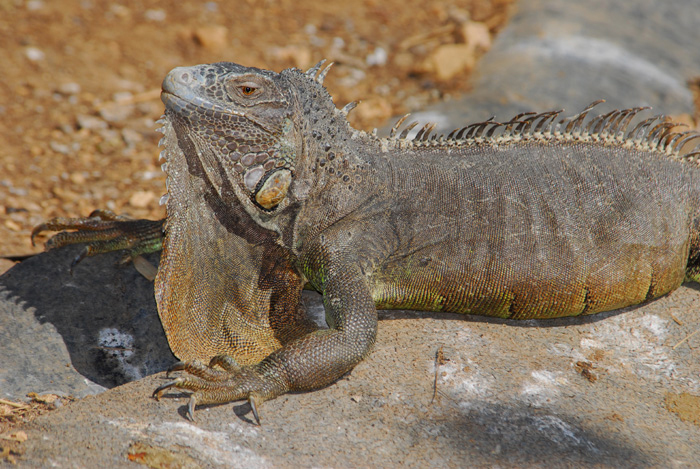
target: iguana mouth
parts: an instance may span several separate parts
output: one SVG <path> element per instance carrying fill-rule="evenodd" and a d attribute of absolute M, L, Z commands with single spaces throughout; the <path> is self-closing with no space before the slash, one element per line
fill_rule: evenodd
<path fill-rule="evenodd" d="M 188 114 L 193 111 L 202 112 L 210 111 L 216 113 L 220 113 L 236 115 L 244 117 L 254 122 L 256 122 L 245 114 L 213 103 L 195 95 L 181 96 L 181 94 L 163 89 L 161 93 L 161 101 L 165 104 L 166 108 L 180 114 L 184 113 Z"/>

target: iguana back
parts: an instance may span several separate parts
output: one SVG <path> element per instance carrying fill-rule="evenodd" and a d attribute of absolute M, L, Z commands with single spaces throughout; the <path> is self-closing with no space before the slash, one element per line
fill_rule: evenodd
<path fill-rule="evenodd" d="M 589 314 L 635 304 L 658 297 L 678 287 L 684 279 L 691 250 L 698 251 L 696 227 L 699 213 L 698 167 L 640 147 L 631 149 L 599 141 L 527 135 L 465 145 L 434 144 L 390 152 L 387 161 L 390 200 L 378 207 L 371 235 L 388 240 L 380 262 L 371 276 L 378 308 L 399 308 L 459 312 L 521 319 Z"/>

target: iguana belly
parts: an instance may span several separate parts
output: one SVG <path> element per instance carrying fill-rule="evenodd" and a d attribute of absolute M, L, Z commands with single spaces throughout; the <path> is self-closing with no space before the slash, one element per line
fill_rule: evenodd
<path fill-rule="evenodd" d="M 614 259 L 599 259 L 591 264 L 581 260 L 551 269 L 531 259 L 521 259 L 518 266 L 504 262 L 492 263 L 480 270 L 465 262 L 458 270 L 445 268 L 437 260 L 433 266 L 414 267 L 411 273 L 393 266 L 373 277 L 373 293 L 377 309 L 407 309 L 450 312 L 518 319 L 547 318 L 588 314 L 617 309 L 658 298 L 680 286 L 685 276 L 688 248 L 687 243 L 676 250 L 663 253 L 653 249 L 630 248 Z"/>

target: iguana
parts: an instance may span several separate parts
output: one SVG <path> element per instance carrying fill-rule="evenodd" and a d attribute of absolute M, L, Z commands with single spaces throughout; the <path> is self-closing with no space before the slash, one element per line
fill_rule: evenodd
<path fill-rule="evenodd" d="M 172 368 L 186 373 L 154 391 L 155 398 L 171 387 L 191 392 L 187 414 L 192 419 L 195 405 L 248 399 L 258 423 L 258 404 L 287 392 L 317 389 L 334 382 L 367 356 L 376 340 L 377 309 L 416 309 L 523 319 L 591 314 L 646 302 L 700 278 L 700 173 L 697 148 L 690 152 L 687 144 L 700 133 L 673 131 L 674 124 L 657 115 L 632 127 L 631 122 L 643 108 L 619 110 L 593 118 L 585 117 L 597 102 L 571 118 L 560 119 L 561 111 L 521 114 L 506 122 L 483 121 L 439 137 L 428 124 L 411 139 L 401 120 L 386 139 L 352 128 L 345 117 L 356 103 L 337 109 L 322 82 L 329 68 L 319 64 L 305 73 L 294 68 L 277 73 L 227 62 L 173 69 L 163 80 L 162 156 L 167 177 L 167 219 L 163 221 L 127 220 L 102 211 L 88 219 L 56 219 L 36 228 L 35 232 L 76 228 L 79 232 L 58 234 L 47 244 L 54 247 L 78 241 L 92 241 L 84 255 L 126 247 L 134 254 L 163 248 L 154 286 L 158 309 L 171 349 L 181 361 Z M 305 287 L 322 293 L 329 329 L 320 329 L 306 317 L 300 294 Z"/>

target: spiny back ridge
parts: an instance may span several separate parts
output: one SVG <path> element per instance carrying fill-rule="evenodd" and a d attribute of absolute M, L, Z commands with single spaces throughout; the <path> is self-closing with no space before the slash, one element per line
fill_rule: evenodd
<path fill-rule="evenodd" d="M 446 135 L 433 133 L 436 124 L 430 123 L 423 126 L 413 138 L 409 139 L 408 134 L 419 122 L 410 122 L 399 134 L 400 128 L 409 116 L 404 116 L 391 129 L 389 138 L 400 145 L 423 146 L 456 146 L 468 144 L 505 144 L 520 141 L 537 141 L 598 142 L 636 148 L 643 151 L 654 151 L 700 164 L 700 143 L 690 151 L 684 148 L 690 141 L 700 139 L 700 133 L 693 130 L 681 132 L 673 129 L 683 124 L 671 122 L 666 115 L 657 115 L 641 121 L 628 131 L 634 118 L 649 107 L 639 107 L 612 111 L 605 114 L 587 118 L 591 110 L 604 101 L 600 100 L 592 103 L 576 115 L 557 120 L 562 110 L 538 113 L 528 112 L 519 114 L 507 122 L 498 122 L 492 117 L 482 122 L 477 122 L 455 130 Z"/>

